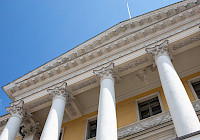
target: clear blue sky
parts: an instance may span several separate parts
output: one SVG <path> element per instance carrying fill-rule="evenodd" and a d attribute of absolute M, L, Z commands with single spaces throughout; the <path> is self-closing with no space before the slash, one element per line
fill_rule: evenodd
<path fill-rule="evenodd" d="M 67 51 L 89 39 L 109 28 L 120 22 L 128 19 L 129 18 L 126 5 L 127 0 L 0 0 L 0 67 L 0 87 L 1 87 L 11 82 L 45 63 L 57 57 Z M 181 0 L 128 0 L 131 14 L 134 17 L 179 1 Z M 0 116 L 1 116 L 7 113 L 5 107 L 8 107 L 11 101 L 6 94 L 1 88 L 0 91 Z"/>

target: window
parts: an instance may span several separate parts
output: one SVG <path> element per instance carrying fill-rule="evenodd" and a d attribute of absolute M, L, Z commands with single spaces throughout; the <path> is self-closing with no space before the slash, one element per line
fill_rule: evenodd
<path fill-rule="evenodd" d="M 200 98 L 200 81 L 198 81 L 193 83 L 192 84 L 193 88 L 199 100 Z"/>
<path fill-rule="evenodd" d="M 200 77 L 195 77 L 197 78 L 192 79 L 188 81 L 187 81 L 196 99 L 200 99 Z"/>
<path fill-rule="evenodd" d="M 155 98 L 142 102 L 138 104 L 140 119 L 144 119 L 157 114 L 162 112 L 162 110 L 159 102 L 158 97 L 155 97 Z"/>
<path fill-rule="evenodd" d="M 60 132 L 59 139 L 60 140 L 62 140 L 63 139 L 64 131 L 65 128 L 62 128 Z"/>
<path fill-rule="evenodd" d="M 90 139 L 96 137 L 97 124 L 97 120 L 96 116 L 92 118 L 87 120 L 86 124 L 86 128 L 85 139 Z"/>
<path fill-rule="evenodd" d="M 97 121 L 98 120 L 94 120 L 94 121 L 89 122 L 88 129 L 88 138 L 91 138 L 96 137 Z"/>
<path fill-rule="evenodd" d="M 136 100 L 136 104 L 137 110 L 138 120 L 141 120 L 152 116 L 160 113 L 163 112 L 164 108 L 163 110 L 163 107 L 159 93 L 156 93 L 151 95 L 138 100 L 137 102 Z"/>

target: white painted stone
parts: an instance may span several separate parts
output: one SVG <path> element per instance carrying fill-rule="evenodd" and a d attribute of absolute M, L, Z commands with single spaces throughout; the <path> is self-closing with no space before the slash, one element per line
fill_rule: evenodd
<path fill-rule="evenodd" d="M 175 69 L 172 64 L 170 59 L 169 56 L 165 55 L 160 55 L 156 60 L 156 62 L 162 85 L 164 92 L 169 108 L 173 121 L 178 136 L 182 136 L 196 131 L 200 130 L 200 124 L 196 114 L 190 100 L 182 83 Z"/>
<path fill-rule="evenodd" d="M 24 101 L 21 100 L 21 101 L 16 104 L 15 104 L 10 107 L 6 108 L 7 112 L 11 115 L 8 121 L 1 134 L 0 139 L 1 140 L 14 140 L 16 136 L 18 131 L 19 131 L 20 125 L 21 124 L 24 113 L 23 104 L 24 106 Z"/>
<path fill-rule="evenodd" d="M 20 125 L 22 121 L 22 119 L 16 116 L 11 116 L 11 117 L 8 121 L 4 129 L 3 130 L 2 134 L 1 132 L 0 140 L 15 140 L 15 138 L 17 134 L 18 130 L 19 132 Z"/>
<path fill-rule="evenodd" d="M 62 124 L 65 107 L 66 101 L 68 102 L 72 100 L 74 98 L 67 92 L 66 87 L 67 89 L 67 85 L 68 84 L 64 83 L 59 87 L 55 87 L 54 89 L 49 89 L 47 90 L 49 94 L 53 96 L 53 102 L 44 127 L 41 135 L 40 140 L 57 140 L 59 138 L 61 127 Z"/>
<path fill-rule="evenodd" d="M 100 76 L 101 80 L 101 85 L 99 101 L 98 113 L 97 124 L 97 134 L 96 139 L 99 140 L 117 140 L 117 126 L 116 111 L 115 94 L 114 81 L 115 81 L 113 78 L 112 72 L 111 72 L 114 65 L 111 63 L 107 68 L 103 68 L 102 70 L 97 71 L 96 75 Z"/>
<path fill-rule="evenodd" d="M 111 79 L 103 79 L 101 82 L 100 96 L 99 103 L 98 113 L 97 130 L 97 140 L 117 140 L 117 128 L 116 115 L 116 111 L 115 96 L 114 81 Z"/>
<path fill-rule="evenodd" d="M 184 139 L 187 140 L 200 140 L 200 134 L 194 136 Z"/>
<path fill-rule="evenodd" d="M 40 140 L 57 140 L 59 137 L 60 132 L 63 118 L 65 106 L 65 102 L 64 100 L 60 98 L 56 98 L 55 100 L 54 98 L 52 105 L 47 119 L 44 127 L 42 133 Z"/>
<path fill-rule="evenodd" d="M 185 89 L 173 65 L 170 59 L 170 54 L 168 48 L 168 40 L 165 40 L 164 42 L 159 45 L 157 45 L 153 47 L 146 48 L 146 51 L 151 54 L 157 66 L 161 82 L 164 92 L 169 108 L 172 118 L 177 134 L 179 137 L 196 131 L 200 130 L 200 124 L 194 109 L 189 98 Z"/>

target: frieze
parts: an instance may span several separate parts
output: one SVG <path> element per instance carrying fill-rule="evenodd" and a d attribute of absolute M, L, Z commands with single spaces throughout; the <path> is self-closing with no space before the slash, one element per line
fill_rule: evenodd
<path fill-rule="evenodd" d="M 119 67 L 118 70 L 120 72 L 122 72 L 130 69 L 142 64 L 149 61 L 148 57 L 143 57 L 145 58 L 142 58 L 138 60 L 131 62 L 122 67 Z"/>
<path fill-rule="evenodd" d="M 148 129 L 154 127 L 158 125 L 163 124 L 172 120 L 171 116 L 169 112 L 164 112 L 166 113 L 162 113 L 158 115 L 153 116 L 148 118 L 132 124 L 119 129 L 118 130 L 118 137 L 119 139 L 122 138 L 129 136 L 134 134 Z"/>
<path fill-rule="evenodd" d="M 93 79 L 90 79 L 79 84 L 72 87 L 71 86 L 72 91 L 76 91 L 80 89 L 93 84 L 97 82 L 97 79 L 95 78 L 91 78 Z"/>
<path fill-rule="evenodd" d="M 181 48 L 185 46 L 200 40 L 200 35 L 190 38 L 189 39 L 177 44 L 172 47 L 173 50 L 176 50 Z"/>
<path fill-rule="evenodd" d="M 74 108 L 71 104 L 72 103 L 67 103 L 66 105 L 67 109 L 70 113 L 72 116 L 76 116 L 77 114 Z"/>
<path fill-rule="evenodd" d="M 146 86 L 148 84 L 147 77 L 147 72 L 149 71 L 153 72 L 157 69 L 152 65 L 150 65 L 146 67 L 139 70 L 138 71 L 136 75 L 142 82 L 145 82 Z"/>
<path fill-rule="evenodd" d="M 180 29 L 182 30 L 177 30 L 172 33 L 168 34 L 167 36 L 163 36 L 155 41 L 151 42 L 145 46 L 138 48 L 140 49 L 155 43 L 159 41 L 167 38 L 173 35 L 188 29 L 199 24 L 200 22 L 196 23 L 198 22 L 194 22 L 193 21 L 192 26 L 189 27 L 188 25 L 187 27 Z M 115 60 L 117 58 L 113 58 L 111 61 Z M 134 52 L 137 50 L 134 50 L 129 53 Z M 15 92 L 19 89 L 15 88 Z M 123 54 L 123 56 L 127 55 L 127 53 L 125 54 Z M 71 77 L 70 75 L 67 79 L 71 78 Z M 80 74 L 84 73 L 82 72 L 78 73 Z M 17 83 L 23 82 L 24 81 L 21 81 Z M 28 79 L 23 80 L 25 81 Z M 92 67 L 88 68 L 91 69 L 91 68 Z M 77 56 L 79 56 L 78 54 Z M 13 87 L 15 87 L 14 85 Z M 34 73 L 37 74 L 35 76 L 38 74 Z"/>
<path fill-rule="evenodd" d="M 29 106 L 28 104 L 28 108 L 31 109 L 32 109 L 43 104 L 50 102 L 52 99 L 49 95 L 48 97 L 42 99 L 30 104 Z"/>
<path fill-rule="evenodd" d="M 75 52 L 70 54 L 65 54 L 54 60 L 48 65 L 46 65 L 37 70 L 31 75 L 27 78 L 30 78 L 42 73 L 56 67 L 66 63 L 75 59 L 79 57 L 84 55 L 86 52 L 90 52 L 94 50 L 94 49 L 95 48 L 90 46 L 95 46 L 96 49 L 95 42 L 94 40 L 92 43 L 86 44 L 85 42 L 84 46 L 80 46 L 77 51 L 73 51 Z M 122 29 L 122 26 L 126 28 L 129 27 L 129 24 L 131 25 L 136 24 L 136 22 L 140 23 L 139 25 L 142 26 L 144 25 L 142 24 L 141 23 L 144 23 L 140 21 L 142 20 L 136 20 L 136 18 L 134 18 L 134 23 L 133 21 L 129 21 L 129 22 L 123 25 L 118 24 L 116 27 L 116 29 L 113 28 L 113 30 L 117 30 L 119 29 L 121 31 L 125 31 L 123 27 Z M 151 17 L 148 16 L 143 19 L 143 21 L 146 21 L 147 23 L 151 23 L 153 19 L 154 20 L 159 20 L 165 17 L 156 18 L 152 18 L 157 14 L 153 15 L 151 15 Z M 113 31 L 109 31 L 111 32 L 107 33 L 103 36 L 98 39 L 96 39 L 102 42 L 103 38 L 106 36 L 111 36 L 108 34 L 112 34 Z M 187 6 L 184 8 L 188 9 L 193 7 L 198 4 L 196 2 L 195 5 L 191 7 Z M 167 17 L 175 15 L 173 12 L 170 16 L 170 14 L 167 14 Z M 176 14 L 178 14 L 183 11 L 175 10 L 177 11 Z M 167 11 L 163 9 L 162 13 L 163 12 L 164 13 Z M 170 9 L 168 9 L 167 13 L 170 13 Z M 164 15 L 166 14 L 159 14 L 159 16 Z M 186 5 L 189 5 L 189 3 L 186 3 Z M 99 45 L 103 43 L 99 43 L 97 44 Z M 135 28 L 131 26 L 130 26 L 131 28 Z M 177 7 L 176 7 L 177 9 L 179 8 Z M 145 32 L 147 31 L 142 31 Z"/>
<path fill-rule="evenodd" d="M 121 139 L 125 137 L 127 137 L 131 135 L 133 135 L 140 132 L 151 128 L 168 122 L 172 121 L 172 119 L 169 111 L 162 113 L 148 118 L 137 122 L 124 127 L 118 129 L 118 138 Z M 197 101 L 193 101 L 192 104 L 196 112 L 200 110 L 200 100 L 195 100 Z"/>

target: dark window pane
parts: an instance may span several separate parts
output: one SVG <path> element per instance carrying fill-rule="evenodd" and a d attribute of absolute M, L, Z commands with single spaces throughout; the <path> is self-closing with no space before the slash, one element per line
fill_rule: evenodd
<path fill-rule="evenodd" d="M 96 129 L 92 130 L 90 132 L 90 138 L 92 138 L 96 136 Z"/>
<path fill-rule="evenodd" d="M 198 99 L 200 99 L 200 81 L 193 83 L 192 84 L 193 88 L 195 92 L 197 95 Z"/>
<path fill-rule="evenodd" d="M 141 111 L 141 119 L 146 119 L 144 118 L 150 117 L 150 113 L 148 108 L 147 110 L 145 110 Z"/>
<path fill-rule="evenodd" d="M 154 98 L 155 99 L 150 100 L 150 104 L 151 104 L 159 102 L 158 97 Z"/>
<path fill-rule="evenodd" d="M 92 138 L 96 136 L 97 120 L 96 120 L 94 121 L 89 122 L 88 131 L 88 138 Z"/>
<path fill-rule="evenodd" d="M 59 140 L 61 140 L 62 136 L 62 132 L 61 131 L 59 138 Z"/>
<path fill-rule="evenodd" d="M 156 105 L 158 106 L 153 106 L 152 109 L 152 115 L 155 115 L 162 112 L 160 105 Z"/>
<path fill-rule="evenodd" d="M 144 119 L 149 117 L 153 115 L 155 115 L 162 112 L 162 109 L 161 109 L 158 97 L 155 97 L 155 98 L 148 100 L 138 104 L 139 111 L 140 115 L 140 119 Z"/>

